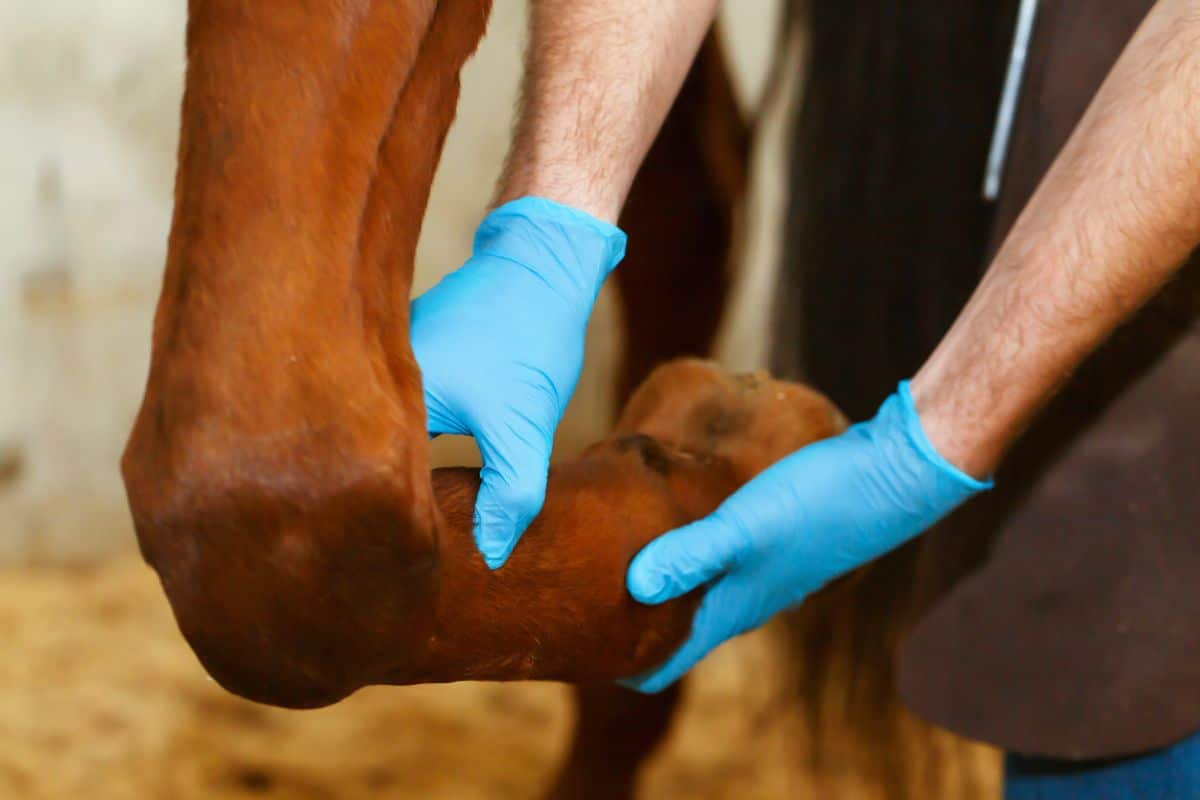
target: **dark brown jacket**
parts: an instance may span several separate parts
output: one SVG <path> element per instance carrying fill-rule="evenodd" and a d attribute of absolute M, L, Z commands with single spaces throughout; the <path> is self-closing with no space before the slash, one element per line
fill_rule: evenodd
<path fill-rule="evenodd" d="M 1081 368 L 1005 461 L 993 492 L 973 502 L 925 538 L 919 565 L 920 582 L 933 607 L 919 619 L 901 654 L 899 676 L 901 696 L 922 716 L 957 732 L 1019 752 L 1072 758 L 1117 756 L 1165 745 L 1200 728 L 1200 322 L 1200 271 L 1191 266 Z M 989 131 L 966 90 L 946 92 L 940 108 L 895 113 L 885 122 L 898 150 L 871 167 L 886 181 L 889 159 L 915 161 L 912 184 L 882 189 L 865 180 L 859 190 L 864 220 L 821 219 L 821 195 L 839 191 L 826 179 L 796 169 L 792 214 L 811 213 L 793 228 L 783 280 L 804 298 L 794 314 L 780 308 L 778 336 L 801 347 L 781 347 L 776 367 L 806 375 L 859 417 L 931 350 L 963 298 L 963 274 L 973 282 L 1060 149 L 1117 56 L 1151 5 L 1150 0 L 1044 0 L 1039 10 L 1000 199 L 993 210 L 981 205 L 949 177 L 940 188 L 918 172 L 970 171 L 965 182 L 978 188 Z M 977 59 L 959 75 L 993 106 L 1003 63 L 988 25 L 1012 32 L 993 16 L 976 38 Z M 859 335 L 834 347 L 831 337 L 869 307 L 885 308 L 893 323 L 871 336 Z M 797 137 L 798 161 L 813 142 L 812 128 L 852 123 L 814 119 L 807 99 Z M 916 216 L 911 229 L 892 234 L 869 209 L 906 205 L 897 214 Z M 814 228 L 840 225 L 844 253 L 814 241 Z M 961 122 L 960 145 L 944 149 L 944 164 L 936 163 L 937 138 L 954 136 L 940 122 Z M 870 252 L 880 229 L 891 239 L 891 253 Z M 913 295 L 895 286 L 896 274 L 921 290 Z M 972 264 L 962 257 L 977 245 L 982 252 Z M 957 272 L 936 254 L 953 252 Z"/>

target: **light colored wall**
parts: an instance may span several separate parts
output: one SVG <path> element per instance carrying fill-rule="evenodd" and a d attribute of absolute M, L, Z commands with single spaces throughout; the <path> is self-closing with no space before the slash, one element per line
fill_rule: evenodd
<path fill-rule="evenodd" d="M 43 0 L 0 4 L 0 563 L 79 560 L 130 548 L 133 544 L 116 464 L 143 387 L 151 321 L 169 225 L 179 98 L 183 73 L 184 0 L 109 0 L 105 3 Z M 524 33 L 524 0 L 497 0 L 487 37 L 464 74 L 463 99 L 433 191 L 418 253 L 416 289 L 425 289 L 466 257 L 473 229 L 490 194 L 506 146 Z M 748 278 L 739 289 L 739 308 L 722 336 L 722 358 L 739 367 L 757 366 L 763 359 L 760 309 L 768 292 L 779 170 L 773 147 L 756 166 L 764 179 L 754 203 Z M 600 303 L 589 339 L 588 366 L 562 434 L 564 452 L 602 433 L 609 415 L 609 378 L 617 347 L 615 305 L 607 294 Z M 729 3 L 725 15 L 736 72 L 748 98 L 757 96 L 773 40 L 776 0 Z M 443 461 L 470 458 L 469 445 L 438 445 Z"/>

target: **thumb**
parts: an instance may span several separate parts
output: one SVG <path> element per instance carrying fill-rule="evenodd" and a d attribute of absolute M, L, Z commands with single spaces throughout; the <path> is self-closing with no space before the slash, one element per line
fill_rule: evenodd
<path fill-rule="evenodd" d="M 718 513 L 669 532 L 649 543 L 632 561 L 627 576 L 627 587 L 634 598 L 643 603 L 658 604 L 685 594 L 726 572 L 734 566 L 749 541 L 737 523 L 729 524 Z"/>
<path fill-rule="evenodd" d="M 731 603 L 731 595 L 736 593 L 737 589 L 731 585 L 735 578 L 726 578 L 719 581 L 707 592 L 694 617 L 690 636 L 680 648 L 664 663 L 644 673 L 617 682 L 624 687 L 646 694 L 657 693 L 674 683 L 690 670 L 711 651 L 738 631 L 728 629 L 729 616 L 725 611 Z"/>
<path fill-rule="evenodd" d="M 474 520 L 474 535 L 477 546 L 489 568 L 495 570 L 505 563 L 523 532 L 541 510 L 545 495 L 552 439 L 527 417 L 519 417 L 491 435 L 476 434 L 484 464 L 481 474 L 482 482 L 476 501 Z"/>

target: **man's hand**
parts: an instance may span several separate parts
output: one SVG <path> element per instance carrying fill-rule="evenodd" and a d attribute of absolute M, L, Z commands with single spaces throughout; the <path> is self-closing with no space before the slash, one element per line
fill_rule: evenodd
<path fill-rule="evenodd" d="M 542 507 L 552 438 L 580 374 L 586 324 L 602 281 L 623 256 L 626 237 L 614 225 L 636 173 L 716 13 L 716 0 L 533 0 L 527 66 L 513 143 L 498 188 L 499 207 L 480 225 L 472 259 L 412 304 L 411 342 L 423 376 L 430 433 L 474 434 L 484 458 L 483 483 L 476 504 L 474 538 L 492 570 L 505 563 L 522 532 Z"/>
<path fill-rule="evenodd" d="M 733 495 L 709 517 L 663 535 L 645 547 L 633 560 L 626 579 L 630 593 L 641 602 L 658 604 L 711 583 L 694 619 L 691 637 L 663 666 L 622 683 L 644 692 L 657 692 L 674 682 L 716 646 L 734 636 L 762 625 L 776 612 L 794 606 L 829 581 L 885 553 L 929 527 L 970 496 L 991 486 L 963 473 L 939 455 L 924 434 L 906 384 L 902 384 L 872 420 L 854 426 L 840 436 L 812 444 L 777 462 Z"/>
<path fill-rule="evenodd" d="M 411 343 L 422 374 L 430 435 L 467 434 L 475 436 L 485 463 L 474 516 L 474 538 L 490 569 L 504 564 L 523 531 L 542 508 L 554 433 L 581 373 L 587 322 L 603 280 L 624 255 L 625 236 L 618 228 L 565 205 L 527 196 L 492 210 L 477 230 L 472 258 L 411 304 Z"/>
<path fill-rule="evenodd" d="M 911 384 L 885 403 L 876 417 L 841 436 L 806 447 L 760 474 L 707 518 L 654 540 L 633 560 L 627 579 L 630 592 L 642 602 L 662 602 L 713 581 L 696 615 L 691 638 L 662 668 L 625 682 L 643 691 L 656 691 L 673 682 L 717 644 L 759 624 L 833 578 L 884 553 L 933 524 L 971 494 L 987 487 L 950 465 L 952 461 L 979 475 L 992 472 L 1005 450 L 1076 365 L 1168 280 L 1200 242 L 1200 106 L 1193 101 L 1200 89 L 1200 0 L 1160 0 L 1151 10 L 1010 233 L 968 305 Z"/>

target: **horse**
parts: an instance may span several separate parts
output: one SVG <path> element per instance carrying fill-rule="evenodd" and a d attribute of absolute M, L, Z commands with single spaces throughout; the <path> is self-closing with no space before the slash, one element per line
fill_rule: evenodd
<path fill-rule="evenodd" d="M 687 636 L 695 595 L 658 607 L 639 606 L 624 592 L 624 569 L 640 547 L 656 535 L 705 514 L 775 457 L 840 430 L 846 420 L 827 399 L 800 385 L 757 376 L 733 378 L 694 360 L 654 366 L 710 349 L 729 291 L 736 220 L 745 190 L 751 131 L 737 106 L 717 35 L 710 32 L 634 184 L 620 223 L 630 236 L 629 253 L 616 278 L 628 341 L 616 392 L 628 402 L 612 436 L 552 470 L 545 507 L 506 566 L 490 574 L 474 551 L 468 531 L 478 477 L 471 469 L 431 470 L 420 377 L 407 337 L 414 252 L 435 169 L 459 94 L 459 72 L 485 31 L 490 0 L 189 0 L 188 60 L 172 224 L 145 395 L 121 463 L 141 554 L 158 575 L 179 627 L 205 668 L 227 690 L 259 702 L 301 709 L 333 703 L 367 683 L 550 679 L 578 683 L 579 722 L 568 760 L 549 794 L 560 798 L 632 796 L 636 771 L 666 732 L 681 690 L 643 698 L 610 683 L 658 664 Z M 889 751 L 880 779 L 899 788 L 934 761 L 951 762 L 944 740 L 930 738 L 925 760 L 911 758 L 924 727 L 906 716 L 870 752 Z M 836 650 L 829 628 L 807 612 L 796 628 L 827 639 L 817 649 Z M 838 605 L 864 584 L 853 575 L 825 593 Z M 885 697 L 874 707 L 880 719 L 898 719 L 899 705 Z M 839 692 L 827 681 L 806 686 L 826 700 Z"/>

